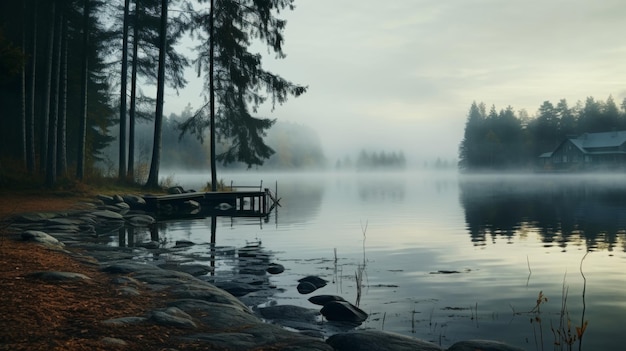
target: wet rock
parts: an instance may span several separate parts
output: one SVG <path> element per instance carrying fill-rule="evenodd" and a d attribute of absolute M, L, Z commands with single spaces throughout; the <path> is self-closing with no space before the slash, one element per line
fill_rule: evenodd
<path fill-rule="evenodd" d="M 487 340 L 471 340 L 469 341 L 464 341 L 458 342 L 452 345 L 447 351 L 473 351 L 477 350 L 486 351 L 524 351 L 523 349 L 509 345 L 499 342 Z"/>
<path fill-rule="evenodd" d="M 300 279 L 297 281 L 301 283 L 303 282 L 307 282 L 312 284 L 313 285 L 318 289 L 323 287 L 327 285 L 328 281 L 322 278 L 315 276 L 307 276 L 305 277 Z"/>
<path fill-rule="evenodd" d="M 102 201 L 102 203 L 109 205 L 111 205 L 115 203 L 113 197 L 107 195 L 99 194 L 95 196 L 98 200 Z"/>
<path fill-rule="evenodd" d="M 47 225 L 45 229 L 50 232 L 57 232 L 72 233 L 76 233 L 80 231 L 79 227 L 75 225 L 65 225 L 57 224 L 55 225 Z"/>
<path fill-rule="evenodd" d="M 196 245 L 194 242 L 187 240 L 177 240 L 175 243 L 175 248 L 181 248 L 190 247 Z"/>
<path fill-rule="evenodd" d="M 161 246 L 160 245 L 158 241 L 148 241 L 150 242 L 146 242 L 137 244 L 138 247 L 140 247 L 148 249 L 157 249 Z"/>
<path fill-rule="evenodd" d="M 131 225 L 136 227 L 140 227 L 147 226 L 154 224 L 156 221 L 153 217 L 148 215 L 137 214 L 135 215 L 129 215 L 125 216 L 126 221 Z"/>
<path fill-rule="evenodd" d="M 130 206 L 126 203 L 124 202 L 121 202 L 117 203 L 113 206 L 117 208 L 117 212 L 124 212 L 130 210 Z"/>
<path fill-rule="evenodd" d="M 368 318 L 368 314 L 357 307 L 346 301 L 331 301 L 326 303 L 320 312 L 327 320 L 331 321 L 335 321 L 355 323 L 361 323 Z"/>
<path fill-rule="evenodd" d="M 306 322 L 310 323 L 315 322 L 317 318 L 320 314 L 319 311 L 298 306 L 288 305 L 275 305 L 277 306 L 272 306 L 260 308 L 257 309 L 262 318 L 276 320 L 288 320 L 302 322 Z"/>
<path fill-rule="evenodd" d="M 226 291 L 236 297 L 240 297 L 256 291 L 262 290 L 262 287 L 257 286 L 250 284 L 238 282 L 230 281 L 224 281 L 222 282 L 215 282 L 215 286 Z"/>
<path fill-rule="evenodd" d="M 212 267 L 204 265 L 198 264 L 185 264 L 168 263 L 162 264 L 157 266 L 163 269 L 173 270 L 186 273 L 196 277 L 208 274 L 214 270 Z"/>
<path fill-rule="evenodd" d="M 308 301 L 314 304 L 323 306 L 328 303 L 330 302 L 337 301 L 345 301 L 344 297 L 333 295 L 316 295 L 318 296 L 313 296 L 308 299 Z"/>
<path fill-rule="evenodd" d="M 33 213 L 23 214 L 16 217 L 16 221 L 22 223 L 33 223 L 42 221 L 56 217 L 56 214 L 52 213 L 46 213 L 43 212 L 39 213 Z"/>
<path fill-rule="evenodd" d="M 92 214 L 99 218 L 107 220 L 116 221 L 123 221 L 124 217 L 120 214 L 116 212 L 108 210 L 99 210 L 101 211 L 96 211 Z"/>
<path fill-rule="evenodd" d="M 283 265 L 276 263 L 270 263 L 266 269 L 266 272 L 272 274 L 278 274 L 283 273 L 285 269 Z"/>
<path fill-rule="evenodd" d="M 84 222 L 79 219 L 63 218 L 52 218 L 45 221 L 50 225 L 75 225 L 75 226 L 83 224 L 83 223 Z"/>
<path fill-rule="evenodd" d="M 180 194 L 184 193 L 184 189 L 180 186 L 175 186 L 167 189 L 166 192 L 169 194 Z"/>
<path fill-rule="evenodd" d="M 318 289 L 317 288 L 314 284 L 305 281 L 298 284 L 297 287 L 298 292 L 302 294 L 308 294 L 313 292 Z"/>
<path fill-rule="evenodd" d="M 443 351 L 443 349 L 435 344 L 417 339 L 398 334 L 380 331 L 370 330 L 361 330 L 341 333 L 333 335 L 327 339 L 327 343 L 333 347 L 335 351 Z"/>
<path fill-rule="evenodd" d="M 145 209 L 146 205 L 146 203 L 145 199 L 139 196 L 130 194 L 125 194 L 127 195 L 122 195 L 123 201 L 129 205 L 131 209 L 139 209 L 137 210 Z"/>
<path fill-rule="evenodd" d="M 333 351 L 332 347 L 320 340 L 296 333 L 291 332 L 272 324 L 257 323 L 248 326 L 244 329 L 237 329 L 237 332 L 230 332 L 194 334 L 184 339 L 192 341 L 205 343 L 213 349 L 225 349 L 237 351 L 245 351 L 255 349 L 277 349 L 287 351 Z"/>

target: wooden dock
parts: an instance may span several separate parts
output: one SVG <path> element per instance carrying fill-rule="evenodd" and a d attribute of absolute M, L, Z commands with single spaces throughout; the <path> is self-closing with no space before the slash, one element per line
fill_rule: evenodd
<path fill-rule="evenodd" d="M 156 213 L 160 217 L 177 217 L 210 215 L 225 216 L 250 217 L 266 217 L 278 202 L 269 189 L 259 190 L 229 191 L 209 192 L 190 192 L 178 194 L 158 195 L 145 195 L 146 207 L 148 211 Z"/>

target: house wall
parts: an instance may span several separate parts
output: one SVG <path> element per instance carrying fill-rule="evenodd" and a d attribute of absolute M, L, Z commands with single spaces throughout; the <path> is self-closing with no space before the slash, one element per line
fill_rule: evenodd
<path fill-rule="evenodd" d="M 558 147 L 553 153 L 551 159 L 553 166 L 561 168 L 566 168 L 586 162 L 585 161 L 584 155 L 581 150 L 576 147 L 571 141 L 567 140 Z"/>

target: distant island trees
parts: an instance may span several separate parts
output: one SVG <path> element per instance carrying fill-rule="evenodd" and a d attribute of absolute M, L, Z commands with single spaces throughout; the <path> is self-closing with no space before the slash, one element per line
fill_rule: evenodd
<path fill-rule="evenodd" d="M 353 163 L 351 157 L 346 157 L 342 160 L 336 160 L 335 168 L 339 170 L 344 169 L 371 170 L 391 170 L 404 169 L 406 166 L 406 159 L 404 154 L 402 151 L 396 152 L 387 152 L 383 151 L 377 152 L 369 152 L 365 150 L 361 150 L 355 163 Z"/>
<path fill-rule="evenodd" d="M 565 138 L 586 133 L 605 132 L 617 130 L 626 130 L 626 98 L 618 108 L 613 98 L 609 96 L 605 102 L 588 96 L 584 104 L 580 101 L 570 108 L 565 98 L 561 99 L 556 105 L 546 100 L 539 108 L 535 116 L 531 117 L 525 110 L 515 112 L 512 106 L 497 111 L 494 105 L 488 111 L 484 103 L 473 102 L 467 117 L 463 139 L 459 147 L 459 168 L 468 171 L 495 169 L 499 170 L 514 169 L 531 169 L 537 164 L 539 156 L 543 153 L 553 151 Z"/>

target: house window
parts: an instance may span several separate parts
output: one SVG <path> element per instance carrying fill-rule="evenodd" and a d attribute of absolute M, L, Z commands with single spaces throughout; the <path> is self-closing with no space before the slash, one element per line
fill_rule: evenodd
<path fill-rule="evenodd" d="M 563 155 L 562 160 L 563 163 L 567 163 L 568 161 L 567 155 Z"/>

